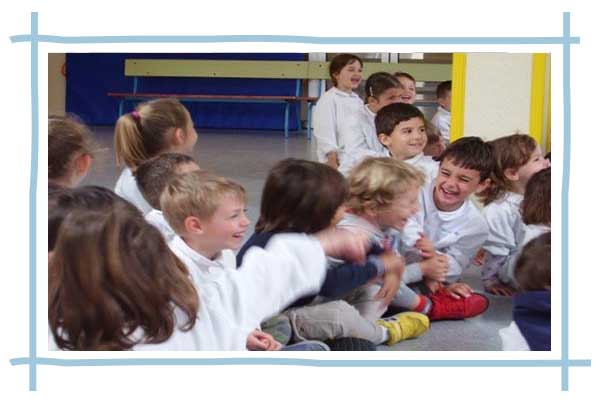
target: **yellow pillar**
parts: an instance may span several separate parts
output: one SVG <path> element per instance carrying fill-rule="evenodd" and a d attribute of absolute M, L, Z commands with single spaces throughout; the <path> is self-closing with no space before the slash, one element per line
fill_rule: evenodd
<path fill-rule="evenodd" d="M 466 93 L 466 63 L 467 57 L 466 53 L 453 53 L 452 70 L 452 87 L 451 110 L 450 141 L 451 142 L 463 136 L 464 132 L 465 95 Z"/>

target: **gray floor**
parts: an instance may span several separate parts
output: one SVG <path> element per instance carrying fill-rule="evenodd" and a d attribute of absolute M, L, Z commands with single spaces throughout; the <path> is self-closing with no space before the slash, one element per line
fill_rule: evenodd
<path fill-rule="evenodd" d="M 252 222 L 251 229 L 258 218 L 260 196 L 264 181 L 271 166 L 282 158 L 291 157 L 315 159 L 314 142 L 309 142 L 303 134 L 293 132 L 286 141 L 282 132 L 274 131 L 265 132 L 249 131 L 211 131 L 198 129 L 199 137 L 194 153 L 194 157 L 201 167 L 230 178 L 234 179 L 245 186 L 248 197 L 248 215 Z M 509 298 L 489 296 L 490 306 L 486 313 L 475 318 L 462 321 L 446 321 L 433 323 L 429 332 L 417 339 L 402 342 L 391 347 L 382 346 L 380 350 L 467 351 L 501 350 L 498 330 L 508 325 L 511 319 L 511 302 Z M 112 127 L 97 127 L 93 129 L 98 150 L 91 170 L 83 184 L 93 184 L 113 188 L 120 172 L 115 163 Z M 463 279 L 477 291 L 481 291 L 481 282 L 474 268 L 468 268 Z"/>

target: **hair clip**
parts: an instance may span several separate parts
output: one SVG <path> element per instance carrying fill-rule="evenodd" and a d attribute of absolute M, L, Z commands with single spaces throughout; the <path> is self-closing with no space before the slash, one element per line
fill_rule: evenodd
<path fill-rule="evenodd" d="M 130 113 L 135 120 L 138 121 L 139 121 L 141 117 L 140 116 L 139 112 L 136 110 L 135 110 Z"/>

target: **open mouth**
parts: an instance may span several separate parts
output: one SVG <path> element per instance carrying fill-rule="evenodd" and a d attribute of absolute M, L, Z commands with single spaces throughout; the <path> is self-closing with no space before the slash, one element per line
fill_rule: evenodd
<path fill-rule="evenodd" d="M 442 195 L 446 198 L 453 198 L 457 197 L 459 193 L 456 191 L 449 191 L 444 188 L 445 187 L 440 187 L 439 190 L 440 190 Z"/>

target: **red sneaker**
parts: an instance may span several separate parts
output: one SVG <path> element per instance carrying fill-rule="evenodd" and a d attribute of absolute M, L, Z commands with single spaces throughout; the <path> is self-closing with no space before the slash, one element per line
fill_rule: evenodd
<path fill-rule="evenodd" d="M 466 298 L 456 299 L 449 295 L 444 288 L 440 288 L 437 292 L 428 296 L 431 300 L 432 306 L 428 315 L 431 320 L 463 319 L 476 316 L 484 312 L 487 308 L 489 304 L 489 300 L 485 296 L 475 293 Z"/>

